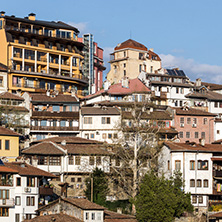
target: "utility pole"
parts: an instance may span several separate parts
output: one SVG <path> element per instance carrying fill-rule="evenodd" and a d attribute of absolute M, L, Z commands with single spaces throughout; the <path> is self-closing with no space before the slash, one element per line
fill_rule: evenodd
<path fill-rule="evenodd" d="M 91 177 L 91 202 L 93 202 L 93 177 Z"/>

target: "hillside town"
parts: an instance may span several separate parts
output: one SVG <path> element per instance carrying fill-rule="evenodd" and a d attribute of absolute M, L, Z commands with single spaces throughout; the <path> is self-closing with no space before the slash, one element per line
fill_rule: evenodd
<path fill-rule="evenodd" d="M 222 143 L 222 84 L 204 82 L 199 78 L 192 81 L 187 73 L 179 68 L 162 68 L 161 58 L 154 50 L 130 38 L 115 46 L 114 50 L 110 55 L 109 67 L 104 66 L 103 50 L 95 40 L 93 34 L 89 33 L 80 36 L 77 28 L 63 22 L 37 20 L 35 13 L 31 13 L 26 17 L 9 16 L 2 10 L 0 16 L 0 187 L 0 222 L 76 221 L 117 222 L 121 221 L 132 222 L 141 221 L 133 203 L 130 210 L 118 206 L 115 212 L 94 200 L 95 182 L 92 175 L 98 170 L 105 174 L 108 187 L 105 197 L 111 203 L 118 201 L 126 202 L 137 197 L 144 177 L 149 171 L 170 180 L 176 172 L 180 173 L 184 185 L 180 188 L 185 194 L 189 194 L 193 209 L 192 213 L 184 212 L 174 221 L 222 221 L 222 212 L 212 211 L 217 206 L 222 205 Z M 91 198 L 86 195 L 87 186 L 89 187 Z M 105 69 L 110 69 L 105 79 L 104 76 Z"/>

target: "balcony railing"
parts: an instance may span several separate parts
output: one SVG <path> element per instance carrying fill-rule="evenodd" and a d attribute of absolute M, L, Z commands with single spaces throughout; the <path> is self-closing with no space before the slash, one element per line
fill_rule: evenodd
<path fill-rule="evenodd" d="M 15 204 L 13 197 L 12 199 L 0 199 L 0 207 L 13 207 Z"/>
<path fill-rule="evenodd" d="M 79 129 L 79 127 L 70 127 L 54 126 L 31 126 L 31 130 L 38 130 L 53 131 L 78 131 Z"/>

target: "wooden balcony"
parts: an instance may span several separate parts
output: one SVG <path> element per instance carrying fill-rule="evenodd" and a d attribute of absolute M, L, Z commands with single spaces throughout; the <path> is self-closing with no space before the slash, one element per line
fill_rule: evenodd
<path fill-rule="evenodd" d="M 42 186 L 40 187 L 39 188 L 39 195 L 45 196 L 49 196 L 53 195 L 53 188 L 51 187 L 46 187 Z"/>
<path fill-rule="evenodd" d="M 76 132 L 74 131 L 79 131 L 79 127 L 67 127 L 55 126 L 57 127 L 53 126 L 31 126 L 31 130 L 47 131 L 71 131 Z"/>
<path fill-rule="evenodd" d="M 222 170 L 214 170 L 213 172 L 213 176 L 216 177 L 221 177 L 222 179 Z"/>

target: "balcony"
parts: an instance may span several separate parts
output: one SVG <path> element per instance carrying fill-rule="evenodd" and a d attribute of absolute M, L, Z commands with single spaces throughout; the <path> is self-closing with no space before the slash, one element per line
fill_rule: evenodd
<path fill-rule="evenodd" d="M 153 98 L 166 99 L 167 99 L 167 92 L 164 92 L 152 91 L 151 96 Z"/>
<path fill-rule="evenodd" d="M 72 131 L 74 132 L 79 131 L 79 127 L 70 127 L 54 126 L 31 126 L 31 130 L 40 131 L 61 131 L 65 133 L 65 131 Z"/>
<path fill-rule="evenodd" d="M 13 207 L 15 204 L 13 197 L 12 199 L 0 199 L 0 207 Z"/>
<path fill-rule="evenodd" d="M 216 177 L 221 177 L 222 179 L 222 170 L 214 170 L 213 172 L 213 176 Z"/>
<path fill-rule="evenodd" d="M 39 188 L 39 195 L 44 196 L 49 196 L 53 195 L 53 188 L 51 187 L 46 187 L 42 186 L 40 187 Z"/>

